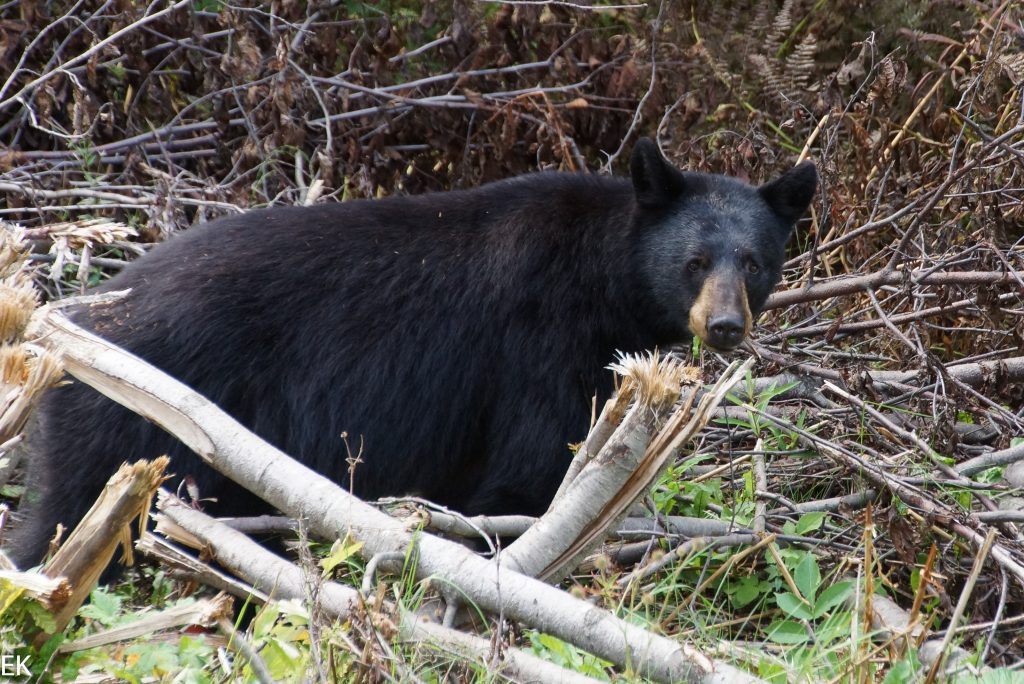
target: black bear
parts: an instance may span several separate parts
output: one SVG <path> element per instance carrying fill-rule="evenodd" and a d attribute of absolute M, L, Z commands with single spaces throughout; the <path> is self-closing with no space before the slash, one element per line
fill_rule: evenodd
<path fill-rule="evenodd" d="M 468 514 L 540 514 L 545 510 L 571 458 L 566 444 L 586 436 L 592 396 L 607 397 L 613 386 L 607 366 L 617 353 L 663 348 L 698 334 L 711 347 L 728 351 L 741 343 L 781 274 L 785 242 L 810 203 L 818 178 L 808 162 L 758 189 L 729 177 L 681 172 L 664 160 L 655 143 L 641 139 L 631 158 L 631 181 L 583 174 L 536 173 L 464 191 L 255 211 L 197 226 L 164 243 L 111 280 L 103 289 L 132 289 L 123 301 L 77 313 L 76 320 L 195 388 L 257 434 L 303 463 L 348 487 L 345 432 L 353 451 L 362 443 L 362 462 L 354 471 L 354 492 L 365 498 L 415 493 Z M 264 510 L 256 499 L 220 476 L 163 431 L 78 382 L 50 391 L 41 404 L 24 504 L 11 546 L 21 568 L 39 562 L 57 523 L 75 526 L 120 462 L 170 454 L 176 476 L 192 476 L 215 514 L 244 515 Z"/>

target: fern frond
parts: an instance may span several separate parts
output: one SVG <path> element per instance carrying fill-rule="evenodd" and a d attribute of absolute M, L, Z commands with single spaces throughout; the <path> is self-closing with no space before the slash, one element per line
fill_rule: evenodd
<path fill-rule="evenodd" d="M 784 43 L 787 36 L 793 26 L 793 21 L 792 17 L 795 0 L 785 0 L 782 6 L 773 21 L 765 40 L 765 46 L 766 50 L 770 55 L 777 56 L 779 51 Z"/>
<path fill-rule="evenodd" d="M 813 34 L 808 33 L 797 45 L 787 58 L 785 64 L 785 72 L 791 91 L 805 90 L 810 82 L 815 68 L 815 57 L 817 50 L 817 40 Z"/>

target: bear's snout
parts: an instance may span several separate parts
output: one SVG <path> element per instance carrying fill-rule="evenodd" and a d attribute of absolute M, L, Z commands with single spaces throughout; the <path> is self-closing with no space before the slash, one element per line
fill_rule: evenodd
<path fill-rule="evenodd" d="M 745 324 L 742 317 L 736 311 L 717 316 L 709 321 L 707 329 L 707 343 L 714 348 L 724 350 L 731 350 L 738 346 L 743 340 L 745 336 Z"/>
<path fill-rule="evenodd" d="M 709 347 L 721 351 L 730 351 L 739 346 L 751 331 L 753 321 L 743 278 L 737 273 L 725 268 L 724 272 L 714 273 L 705 280 L 698 296 L 689 313 L 689 327 L 691 332 L 702 339 Z"/>

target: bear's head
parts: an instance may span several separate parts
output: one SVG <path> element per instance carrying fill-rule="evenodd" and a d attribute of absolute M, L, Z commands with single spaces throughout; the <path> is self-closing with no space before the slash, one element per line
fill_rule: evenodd
<path fill-rule="evenodd" d="M 745 339 L 768 297 L 781 278 L 786 243 L 811 201 L 818 181 L 814 164 L 803 162 L 772 182 L 756 187 L 726 176 L 681 172 L 664 159 L 655 143 L 643 138 L 635 145 L 630 166 L 636 201 L 634 224 L 638 260 L 636 267 L 648 291 L 652 293 L 658 320 L 651 322 L 658 336 L 666 343 L 697 335 L 711 348 L 725 351 L 734 349 Z"/>

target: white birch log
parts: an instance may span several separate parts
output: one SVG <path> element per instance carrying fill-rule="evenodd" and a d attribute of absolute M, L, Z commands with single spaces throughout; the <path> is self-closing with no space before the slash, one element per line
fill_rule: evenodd
<path fill-rule="evenodd" d="M 191 508 L 162 489 L 158 499 L 158 509 L 174 523 L 196 538 L 220 565 L 277 599 L 306 599 L 305 578 L 302 569 L 267 550 L 242 533 L 213 518 Z M 518 681 L 561 682 L 568 684 L 593 684 L 596 680 L 570 671 L 518 649 L 505 649 L 501 660 L 493 663 L 490 658 L 492 646 L 489 640 L 430 623 L 397 606 L 386 604 L 376 608 L 397 618 L 398 639 L 407 643 L 427 644 L 456 654 L 466 659 L 481 662 L 504 676 Z M 323 582 L 318 589 L 319 607 L 332 617 L 346 619 L 358 613 L 364 600 L 356 589 L 334 582 Z"/>

